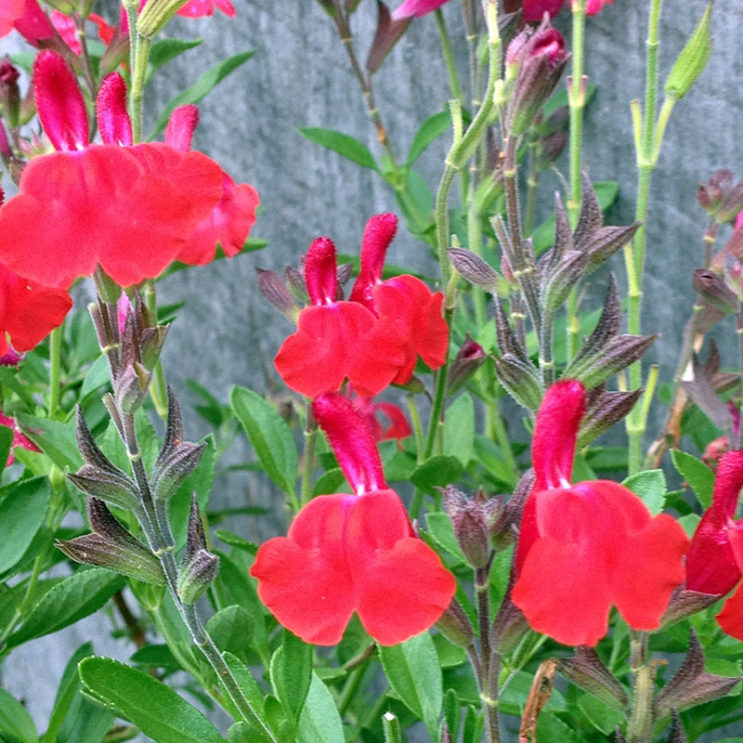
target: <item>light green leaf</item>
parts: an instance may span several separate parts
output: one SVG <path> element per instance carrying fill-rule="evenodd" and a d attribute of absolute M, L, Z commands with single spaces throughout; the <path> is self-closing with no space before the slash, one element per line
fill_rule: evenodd
<path fill-rule="evenodd" d="M 578 705 L 588 720 L 600 731 L 608 736 L 612 734 L 616 728 L 624 722 L 625 718 L 625 712 L 612 708 L 596 697 L 590 694 L 584 694 L 578 701 Z"/>
<path fill-rule="evenodd" d="M 13 430 L 8 426 L 0 425 L 0 473 L 4 467 L 5 467 L 9 457 L 10 450 L 12 445 L 14 434 Z"/>
<path fill-rule="evenodd" d="M 439 547 L 455 557 L 463 564 L 468 564 L 468 563 L 458 544 L 451 522 L 445 513 L 437 512 L 427 513 L 426 520 L 427 530 L 434 541 Z"/>
<path fill-rule="evenodd" d="M 701 506 L 705 509 L 711 505 L 715 476 L 711 469 L 705 464 L 691 455 L 679 450 L 671 450 L 671 456 L 674 467 L 693 490 Z"/>
<path fill-rule="evenodd" d="M 451 116 L 448 110 L 431 115 L 426 119 L 416 133 L 407 156 L 406 165 L 411 166 L 428 146 L 437 138 L 450 129 L 451 125 Z"/>
<path fill-rule="evenodd" d="M 21 703 L 14 698 L 10 693 L 0 687 L 0 738 L 6 735 L 23 743 L 37 743 L 37 735 L 34 723 L 30 716 Z"/>
<path fill-rule="evenodd" d="M 0 522 L 3 530 L 0 542 L 0 573 L 4 572 L 17 563 L 23 556 L 45 519 L 51 495 L 48 478 L 39 477 L 26 480 L 3 489 L 3 498 L 0 502 Z"/>
<path fill-rule="evenodd" d="M 332 695 L 325 685 L 313 670 L 309 691 L 298 722 L 297 735 L 298 743 L 344 743 L 345 739 L 341 718 Z"/>
<path fill-rule="evenodd" d="M 297 477 L 298 455 L 294 441 L 287 425 L 281 418 L 273 405 L 251 390 L 240 387 L 234 387 L 230 396 L 231 406 L 242 425 L 264 469 L 270 478 L 288 494 L 293 495 L 295 482 Z"/>
<path fill-rule="evenodd" d="M 168 62 L 190 49 L 202 44 L 204 40 L 199 38 L 190 40 L 172 38 L 158 40 L 153 43 L 150 50 L 144 86 L 146 87 L 155 72 Z"/>
<path fill-rule="evenodd" d="M 26 415 L 18 415 L 17 419 L 20 423 L 23 431 L 59 468 L 73 471 L 78 469 L 82 464 L 82 459 L 78 451 L 75 427 L 72 421 L 65 423 L 44 418 Z"/>
<path fill-rule="evenodd" d="M 640 472 L 627 478 L 622 484 L 633 492 L 638 495 L 648 508 L 653 516 L 657 515 L 663 510 L 667 490 L 665 476 L 662 470 L 657 469 Z"/>
<path fill-rule="evenodd" d="M 300 134 L 310 141 L 334 151 L 362 167 L 377 170 L 377 165 L 369 149 L 360 141 L 344 133 L 320 127 L 303 127 L 298 130 Z"/>
<path fill-rule="evenodd" d="M 418 488 L 429 494 L 434 494 L 436 487 L 443 487 L 457 480 L 462 475 L 463 467 L 458 458 L 453 456 L 439 455 L 431 458 L 418 467 L 411 476 L 410 481 Z"/>
<path fill-rule="evenodd" d="M 92 657 L 82 660 L 79 666 L 79 673 L 87 694 L 139 728 L 142 733 L 160 743 L 222 743 L 223 739 L 215 728 L 204 716 L 169 687 L 146 673 L 109 658 Z"/>
<path fill-rule="evenodd" d="M 255 53 L 251 51 L 245 51 L 234 55 L 202 74 L 195 84 L 183 91 L 169 102 L 160 116 L 150 137 L 151 139 L 164 129 L 173 110 L 180 105 L 199 103 L 206 95 L 228 75 L 248 60 Z"/>
<path fill-rule="evenodd" d="M 379 647 L 380 657 L 384 671 L 394 691 L 413 714 L 423 721 L 433 739 L 438 742 L 440 735 L 440 726 L 439 722 L 443 701 L 442 676 L 434 643 L 429 633 L 425 632 L 399 645 Z"/>
<path fill-rule="evenodd" d="M 473 455 L 475 426 L 474 421 L 474 403 L 469 393 L 463 393 L 447 408 L 444 421 L 443 434 L 443 454 L 456 457 L 461 463 L 463 467 L 467 466 Z"/>
<path fill-rule="evenodd" d="M 58 631 L 93 613 L 102 607 L 110 597 L 126 584 L 123 577 L 103 568 L 82 569 L 51 588 L 34 608 L 19 629 L 7 639 L 8 646 L 13 647 L 29 640 Z"/>
<path fill-rule="evenodd" d="M 93 363 L 85 375 L 80 393 L 80 399 L 83 400 L 89 395 L 108 383 L 110 378 L 110 373 L 107 359 L 104 355 L 100 355 Z"/>

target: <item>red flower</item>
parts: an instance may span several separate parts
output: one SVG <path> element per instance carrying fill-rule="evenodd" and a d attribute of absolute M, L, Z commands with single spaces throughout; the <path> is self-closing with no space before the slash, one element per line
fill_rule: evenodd
<path fill-rule="evenodd" d="M 534 488 L 525 505 L 516 559 L 517 578 L 512 597 L 534 629 L 568 645 L 594 645 L 606 632 L 612 603 L 631 627 L 640 630 L 656 629 L 674 588 L 684 580 L 683 558 L 689 542 L 680 526 L 668 515 L 652 516 L 640 499 L 625 487 L 610 481 L 569 482 L 578 428 L 585 409 L 585 390 L 579 381 L 561 381 L 549 388 L 538 412 L 533 442 L 533 462 L 536 478 Z"/>
<path fill-rule="evenodd" d="M 234 6 L 229 0 L 189 0 L 178 11 L 178 15 L 186 17 L 200 17 L 213 15 L 215 6 L 226 15 L 230 17 L 234 17 L 236 13 Z"/>
<path fill-rule="evenodd" d="M 78 33 L 76 22 L 71 16 L 64 14 L 57 10 L 52 10 L 51 15 L 51 22 L 63 40 L 69 47 L 75 55 L 80 56 L 82 52 L 82 45 Z M 101 16 L 92 13 L 87 16 L 87 20 L 93 21 L 98 28 L 99 37 L 108 45 L 113 37 L 116 28 L 110 26 Z"/>
<path fill-rule="evenodd" d="M 448 1 L 446 0 L 404 0 L 404 2 L 393 11 L 392 16 L 393 20 L 399 20 L 414 17 L 420 17 L 437 9 Z"/>
<path fill-rule="evenodd" d="M 20 277 L 0 263 L 0 356 L 4 356 L 11 348 L 21 352 L 33 349 L 39 343 L 55 328 L 60 325 L 72 305 L 72 300 L 66 291 L 44 287 Z"/>
<path fill-rule="evenodd" d="M 0 37 L 7 35 L 14 29 L 15 22 L 23 15 L 25 6 L 25 0 L 4 0 L 0 7 Z"/>
<path fill-rule="evenodd" d="M 319 237 L 311 244 L 305 259 L 305 280 L 311 303 L 299 313 L 297 332 L 285 339 L 274 361 L 277 370 L 286 384 L 292 389 L 308 397 L 315 397 L 324 392 L 337 391 L 347 378 L 360 395 L 374 396 L 389 384 L 406 358 L 401 339 L 387 335 L 379 327 L 375 315 L 361 303 L 338 300 L 339 288 L 337 280 L 335 246 L 328 237 Z"/>
<path fill-rule="evenodd" d="M 523 0 L 522 15 L 525 21 L 541 21 L 546 11 L 553 18 L 559 13 L 566 0 Z M 591 16 L 596 15 L 606 4 L 612 4 L 614 0 L 586 0 L 586 15 Z"/>
<path fill-rule="evenodd" d="M 10 428 L 13 432 L 13 437 L 10 450 L 6 464 L 7 467 L 14 462 L 13 448 L 19 446 L 28 450 L 38 452 L 39 448 L 24 435 L 20 430 L 14 418 L 6 416 L 0 411 L 0 425 Z"/>
<path fill-rule="evenodd" d="M 421 280 L 409 275 L 400 275 L 382 282 L 382 273 L 386 252 L 395 234 L 397 226 L 397 218 L 392 212 L 374 216 L 368 221 L 363 235 L 360 262 L 361 268 L 349 299 L 361 303 L 377 315 L 385 333 L 397 335 L 405 345 L 405 359 L 392 380 L 394 384 L 405 385 L 412 376 L 418 355 L 432 369 L 437 369 L 445 363 L 448 344 L 448 327 L 442 316 L 443 293 L 432 293 Z"/>
<path fill-rule="evenodd" d="M 182 152 L 163 143 L 131 144 L 131 129 L 124 105 L 123 81 L 115 72 L 103 82 L 97 113 L 105 145 L 89 144 L 86 109 L 74 76 L 62 58 L 47 50 L 38 56 L 33 69 L 39 120 L 56 149 L 61 151 L 33 159 L 23 171 L 18 194 L 0 208 L 0 259 L 13 270 L 45 285 L 65 288 L 77 277 L 92 274 L 98 264 L 120 286 L 128 286 L 155 277 L 192 244 L 193 234 L 219 209 L 226 197 L 225 174 L 216 162 L 198 152 Z M 255 208 L 257 198 L 244 208 Z"/>
<path fill-rule="evenodd" d="M 357 395 L 352 400 L 353 407 L 364 419 L 373 437 L 376 442 L 395 439 L 399 442 L 413 433 L 404 413 L 397 405 L 385 402 L 374 402 L 372 397 Z"/>
<path fill-rule="evenodd" d="M 686 561 L 686 585 L 688 589 L 709 594 L 726 594 L 740 583 L 743 567 L 743 519 L 734 520 L 741 488 L 743 484 L 743 450 L 733 450 L 724 454 L 718 464 L 712 503 L 703 516 L 692 539 Z M 717 619 L 723 630 L 738 639 L 743 639 L 743 584 L 727 601 Z"/>
<path fill-rule="evenodd" d="M 367 632 L 382 645 L 395 645 L 432 627 L 453 598 L 456 584 L 452 575 L 444 568 L 435 552 L 416 536 L 398 495 L 385 484 L 379 455 L 364 421 L 356 414 L 348 398 L 327 393 L 313 403 L 313 414 L 324 431 L 355 494 L 320 495 L 305 505 L 293 522 L 286 537 L 273 538 L 260 547 L 250 574 L 258 579 L 258 595 L 282 624 L 307 642 L 328 646 L 338 643 L 353 612 L 357 613 Z"/>

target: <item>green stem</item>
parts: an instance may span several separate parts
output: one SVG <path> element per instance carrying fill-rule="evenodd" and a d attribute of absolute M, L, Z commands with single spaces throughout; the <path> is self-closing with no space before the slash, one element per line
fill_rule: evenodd
<path fill-rule="evenodd" d="M 436 9 L 434 16 L 441 43 L 442 51 L 448 75 L 451 94 L 451 97 L 458 100 L 464 104 L 464 101 L 459 80 L 451 43 L 441 9 Z"/>
<path fill-rule="evenodd" d="M 369 655 L 350 671 L 345 683 L 338 702 L 338 709 L 339 713 L 343 718 L 358 690 L 364 674 L 371 660 L 371 655 Z"/>
<path fill-rule="evenodd" d="M 633 631 L 631 639 L 631 664 L 634 677 L 634 689 L 631 716 L 628 725 L 626 739 L 628 743 L 649 743 L 651 739 L 653 730 L 653 716 L 654 668 L 648 661 L 647 633 Z"/>
<path fill-rule="evenodd" d="M 142 142 L 143 111 L 142 107 L 145 79 L 151 42 L 149 38 L 144 38 L 132 32 L 131 36 L 137 36 L 137 41 L 134 47 L 131 90 L 130 95 L 130 114 L 132 125 L 133 143 Z"/>
<path fill-rule="evenodd" d="M 570 120 L 570 199 L 567 204 L 572 226 L 576 225 L 581 201 L 582 140 L 583 128 L 583 112 L 585 107 L 587 78 L 584 77 L 584 56 L 585 36 L 586 0 L 574 0 L 572 7 L 572 74 L 568 82 L 568 97 Z"/>
<path fill-rule="evenodd" d="M 301 499 L 298 504 L 294 493 L 290 491 L 289 495 L 296 513 L 302 507 L 308 503 L 312 495 L 312 476 L 314 469 L 314 464 L 317 435 L 317 426 L 312 415 L 310 403 L 308 402 L 306 407 L 307 427 L 304 433 L 304 446 L 301 487 Z"/>
<path fill-rule="evenodd" d="M 475 589 L 477 604 L 480 652 L 480 672 L 478 680 L 482 709 L 484 718 L 487 743 L 499 743 L 500 737 L 498 714 L 498 692 L 499 658 L 497 654 L 492 651 L 489 638 L 490 626 L 490 603 L 489 599 L 490 587 L 489 576 L 492 561 L 485 567 L 475 570 Z"/>
<path fill-rule="evenodd" d="M 639 334 L 641 327 L 641 307 L 647 222 L 651 176 L 655 163 L 656 152 L 660 145 L 656 140 L 656 107 L 658 76 L 659 23 L 662 0 L 651 0 L 647 46 L 644 117 L 639 133 L 640 145 L 637 153 L 638 175 L 636 218 L 641 224 L 635 235 L 631 250 L 625 250 L 625 259 L 630 287 L 628 298 L 628 330 L 630 334 Z M 639 470 L 641 460 L 642 440 L 647 421 L 641 417 L 641 411 L 636 407 L 626 419 L 629 447 L 628 471 L 631 476 Z M 629 379 L 630 389 L 636 389 L 642 385 L 642 363 L 638 361 L 629 367 Z M 669 106 L 664 109 L 662 128 L 664 129 L 670 110 Z"/>
<path fill-rule="evenodd" d="M 48 418 L 55 419 L 59 408 L 61 396 L 61 368 L 62 344 L 64 329 L 64 323 L 53 330 L 50 337 L 50 353 L 49 382 L 50 385 L 49 394 Z"/>

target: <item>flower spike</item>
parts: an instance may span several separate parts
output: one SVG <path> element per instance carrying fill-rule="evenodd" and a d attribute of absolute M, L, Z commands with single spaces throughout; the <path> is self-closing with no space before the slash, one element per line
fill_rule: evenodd
<path fill-rule="evenodd" d="M 371 292 L 374 285 L 381 283 L 384 262 L 387 250 L 396 233 L 398 221 L 396 215 L 389 213 L 384 213 L 370 218 L 366 225 L 362 239 L 360 258 L 360 272 L 352 291 L 350 299 L 361 303 L 373 310 L 374 304 Z"/>
<path fill-rule="evenodd" d="M 97 99 L 97 120 L 102 139 L 105 144 L 112 144 L 125 146 L 132 145 L 133 139 L 131 121 L 127 111 L 126 102 L 126 84 L 122 76 L 118 73 L 111 73 L 102 80 Z"/>
<path fill-rule="evenodd" d="M 304 268 L 306 287 L 312 305 L 329 305 L 335 301 L 338 290 L 336 255 L 335 244 L 327 237 L 319 237 L 312 242 L 306 254 Z"/>

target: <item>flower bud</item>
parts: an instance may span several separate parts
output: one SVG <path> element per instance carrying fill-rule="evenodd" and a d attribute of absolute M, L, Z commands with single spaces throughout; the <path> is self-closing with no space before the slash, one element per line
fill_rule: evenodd
<path fill-rule="evenodd" d="M 450 248 L 447 252 L 452 264 L 459 274 L 466 280 L 472 284 L 486 291 L 494 292 L 497 281 L 497 275 L 493 268 L 480 257 L 473 252 L 464 248 Z"/>
<path fill-rule="evenodd" d="M 674 100 L 679 100 L 686 94 L 705 67 L 711 55 L 712 45 L 710 34 L 712 4 L 709 3 L 687 43 L 677 58 L 670 72 L 665 85 L 665 95 Z"/>
<path fill-rule="evenodd" d="M 148 39 L 154 37 L 169 21 L 188 0 L 149 0 L 142 10 L 137 19 L 136 30 L 139 35 Z"/>
<path fill-rule="evenodd" d="M 721 598 L 722 594 L 713 594 L 690 590 L 682 586 L 675 589 L 672 595 L 667 608 L 661 619 L 661 627 L 665 628 L 685 619 L 697 613 L 702 611 L 715 603 Z"/>
<path fill-rule="evenodd" d="M 565 678 L 610 706 L 616 709 L 622 709 L 628 702 L 627 694 L 619 681 L 614 677 L 593 648 L 578 645 L 572 658 L 558 660 L 558 669 Z"/>
<path fill-rule="evenodd" d="M 86 463 L 78 472 L 67 476 L 70 481 L 82 492 L 89 496 L 99 498 L 111 504 L 124 509 L 131 510 L 135 509 L 139 502 L 137 488 L 133 481 L 120 470 L 113 471 L 101 469 Z"/>
<path fill-rule="evenodd" d="M 141 337 L 141 346 L 142 364 L 148 370 L 153 370 L 159 360 L 168 330 L 169 326 L 155 326 L 142 329 Z"/>
<path fill-rule="evenodd" d="M 123 370 L 115 381 L 114 386 L 114 396 L 118 407 L 124 414 L 133 414 L 140 408 L 146 397 L 151 375 L 143 365 L 135 361 Z"/>
<path fill-rule="evenodd" d="M 455 358 L 449 369 L 447 384 L 447 394 L 452 394 L 466 384 L 485 361 L 487 356 L 482 346 L 471 339 L 468 333 Z"/>
<path fill-rule="evenodd" d="M 530 628 L 525 616 L 517 606 L 511 601 L 510 585 L 508 590 L 490 630 L 491 649 L 502 655 L 506 655 L 512 652 Z"/>
<path fill-rule="evenodd" d="M 531 125 L 542 107 L 554 90 L 570 56 L 566 49 L 564 39 L 559 31 L 547 24 L 543 24 L 532 34 L 525 37 L 526 29 L 510 43 L 507 53 L 507 76 L 512 75 L 517 63 L 519 67 L 515 82 L 513 94 L 508 106 L 506 120 L 506 127 L 510 136 L 522 135 Z"/>
<path fill-rule="evenodd" d="M 544 392 L 536 371 L 531 364 L 510 353 L 494 358 L 496 374 L 500 382 L 518 403 L 530 410 L 537 410 L 541 402 Z"/>
<path fill-rule="evenodd" d="M 152 487 L 155 497 L 160 500 L 167 500 L 175 494 L 189 475 L 197 468 L 206 445 L 205 441 L 199 444 L 187 442 L 182 442 L 169 456 L 162 460 L 158 460 L 153 472 Z"/>
<path fill-rule="evenodd" d="M 88 504 L 89 517 L 93 533 L 66 541 L 57 541 L 55 546 L 74 561 L 106 568 L 141 581 L 156 585 L 165 585 L 165 577 L 159 562 L 151 550 L 132 535 L 116 520 L 101 500 L 90 498 Z"/>
<path fill-rule="evenodd" d="M 10 128 L 15 129 L 19 124 L 20 96 L 20 91 L 18 81 L 20 74 L 7 57 L 0 62 L 0 105 L 2 105 L 4 116 Z"/>
<path fill-rule="evenodd" d="M 715 215 L 725 196 L 733 186 L 734 176 L 732 172 L 726 169 L 720 169 L 714 172 L 707 183 L 701 183 L 698 187 L 697 198 L 700 205 L 709 215 Z"/>
<path fill-rule="evenodd" d="M 276 308 L 289 319 L 296 321 L 300 309 L 294 298 L 285 283 L 278 274 L 273 271 L 256 268 L 257 286 L 262 295 Z"/>
<path fill-rule="evenodd" d="M 738 296 L 726 283 L 722 277 L 708 269 L 696 269 L 693 275 L 693 285 L 695 290 L 711 305 L 725 314 L 734 314 L 740 309 L 740 300 Z"/>
<path fill-rule="evenodd" d="M 219 557 L 202 549 L 195 554 L 182 569 L 178 581 L 178 595 L 184 603 L 191 604 L 198 601 L 218 575 L 219 569 Z"/>
<path fill-rule="evenodd" d="M 743 180 L 740 181 L 726 193 L 724 199 L 715 216 L 716 221 L 720 224 L 724 224 L 735 220 L 743 208 Z"/>
<path fill-rule="evenodd" d="M 436 623 L 436 628 L 454 645 L 465 648 L 469 647 L 473 643 L 474 637 L 474 631 L 471 623 L 461 606 L 454 598 Z"/>
<path fill-rule="evenodd" d="M 451 485 L 444 488 L 444 508 L 452 524 L 454 533 L 460 548 L 468 561 L 473 568 L 484 568 L 488 563 L 492 554 L 483 505 L 475 499 L 470 499 Z"/>
<path fill-rule="evenodd" d="M 688 652 L 681 666 L 677 672 L 655 698 L 653 708 L 656 718 L 668 717 L 673 710 L 682 710 L 692 706 L 715 700 L 727 695 L 741 679 L 740 677 L 727 677 L 704 672 L 704 656 L 701 645 L 693 629 L 690 629 Z"/>
<path fill-rule="evenodd" d="M 586 412 L 581 420 L 577 443 L 579 449 L 585 446 L 625 417 L 634 407 L 643 392 L 641 388 L 631 392 L 608 391 L 603 390 L 596 398 L 589 403 Z"/>

